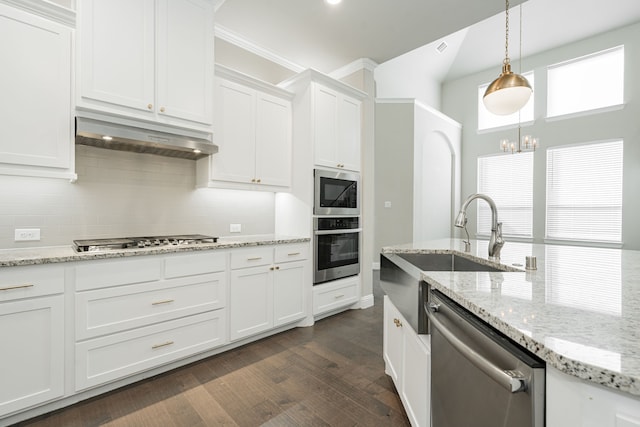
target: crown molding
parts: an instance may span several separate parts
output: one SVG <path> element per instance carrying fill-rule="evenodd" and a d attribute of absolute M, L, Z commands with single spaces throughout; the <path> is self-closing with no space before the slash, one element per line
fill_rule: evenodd
<path fill-rule="evenodd" d="M 305 67 L 288 60 L 285 58 L 269 50 L 259 46 L 252 42 L 247 40 L 241 36 L 222 26 L 216 24 L 215 29 L 215 37 L 228 42 L 286 68 L 294 72 L 299 73 L 305 70 Z"/>
<path fill-rule="evenodd" d="M 341 79 L 346 77 L 358 71 L 364 70 L 368 71 L 373 72 L 378 65 L 376 62 L 368 58 L 360 58 L 328 74 L 332 77 L 336 79 Z"/>
<path fill-rule="evenodd" d="M 0 0 L 0 4 L 5 4 L 25 11 L 62 24 L 71 27 L 75 27 L 76 21 L 76 12 L 54 3 L 44 0 Z"/>

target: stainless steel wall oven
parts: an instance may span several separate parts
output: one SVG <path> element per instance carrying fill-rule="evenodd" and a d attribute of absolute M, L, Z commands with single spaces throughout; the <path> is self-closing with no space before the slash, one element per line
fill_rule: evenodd
<path fill-rule="evenodd" d="M 314 222 L 314 285 L 341 278 L 359 274 L 360 269 L 359 242 L 360 238 L 359 217 L 315 217 Z"/>

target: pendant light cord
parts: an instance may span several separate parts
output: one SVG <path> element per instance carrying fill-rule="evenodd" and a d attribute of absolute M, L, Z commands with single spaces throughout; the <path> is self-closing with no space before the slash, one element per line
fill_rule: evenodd
<path fill-rule="evenodd" d="M 509 0 L 506 0 L 505 24 L 505 55 L 504 64 L 506 65 L 510 63 L 508 50 L 509 38 Z"/>

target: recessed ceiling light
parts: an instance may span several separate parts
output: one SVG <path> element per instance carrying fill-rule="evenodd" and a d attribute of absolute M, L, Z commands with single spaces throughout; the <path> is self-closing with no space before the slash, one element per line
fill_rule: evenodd
<path fill-rule="evenodd" d="M 342 2 L 342 0 L 325 0 L 325 2 L 331 5 L 336 5 Z"/>

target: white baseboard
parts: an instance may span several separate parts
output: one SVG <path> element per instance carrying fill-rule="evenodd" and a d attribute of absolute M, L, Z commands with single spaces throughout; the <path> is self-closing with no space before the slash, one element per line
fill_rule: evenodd
<path fill-rule="evenodd" d="M 372 307 L 374 304 L 374 299 L 373 294 L 371 294 L 361 297 L 360 301 L 359 306 L 360 309 L 364 309 Z"/>

